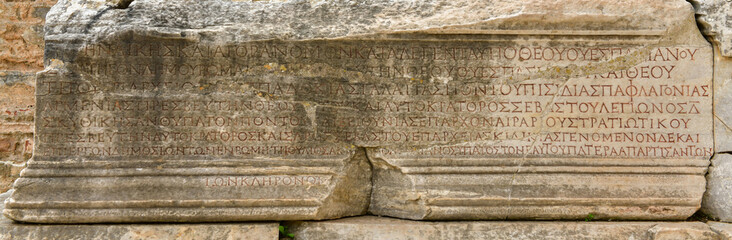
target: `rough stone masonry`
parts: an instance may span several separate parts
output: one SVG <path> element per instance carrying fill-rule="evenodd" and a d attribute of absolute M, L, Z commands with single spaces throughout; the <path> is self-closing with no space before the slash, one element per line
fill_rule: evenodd
<path fill-rule="evenodd" d="M 71 0 L 58 2 L 47 15 L 45 69 L 36 76 L 35 153 L 5 204 L 4 215 L 17 221 L 47 223 L 244 221 L 330 219 L 367 214 L 421 220 L 583 219 L 591 213 L 597 220 L 684 220 L 699 209 L 705 191 L 707 167 L 715 150 L 713 128 L 713 49 L 698 30 L 692 5 L 685 1 L 505 1 L 499 2 L 431 0 L 417 3 L 381 0 L 357 4 L 347 1 L 165 1 L 137 0 L 126 6 L 98 0 Z"/>
<path fill-rule="evenodd" d="M 10 189 L 13 181 L 18 178 L 20 173 L 26 162 L 31 156 L 33 147 L 33 125 L 35 73 L 43 69 L 43 27 L 45 16 L 55 1 L 10 1 L 2 0 L 0 4 L 0 192 L 5 192 Z"/>

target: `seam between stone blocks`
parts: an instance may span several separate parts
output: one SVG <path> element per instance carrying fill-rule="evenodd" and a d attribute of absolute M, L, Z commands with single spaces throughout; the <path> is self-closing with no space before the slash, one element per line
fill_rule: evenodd
<path fill-rule="evenodd" d="M 712 102 L 712 113 L 713 117 L 712 122 L 712 133 L 714 153 L 709 159 L 704 178 L 705 180 L 704 193 L 702 193 L 702 202 L 708 190 L 708 184 L 707 180 L 710 173 L 709 170 L 712 164 L 711 160 L 715 158 L 717 154 L 730 154 L 727 152 L 716 152 L 717 147 L 716 136 L 716 128 L 715 119 L 719 121 L 727 130 L 732 130 L 732 128 L 716 114 L 715 88 L 716 70 L 715 62 L 717 52 L 713 50 L 712 53 L 712 67 L 711 65 L 712 73 L 712 94 L 713 98 Z M 712 36 L 708 36 L 704 33 L 712 31 L 705 31 L 709 26 L 699 19 L 701 15 L 697 11 L 700 7 L 698 0 L 685 0 L 691 4 L 694 11 L 694 19 L 698 31 L 709 44 L 714 48 L 719 47 L 717 43 L 713 40 Z M 700 205 L 696 212 L 698 213 L 702 211 L 701 201 Z M 712 229 L 713 232 L 720 234 L 719 232 Z"/>

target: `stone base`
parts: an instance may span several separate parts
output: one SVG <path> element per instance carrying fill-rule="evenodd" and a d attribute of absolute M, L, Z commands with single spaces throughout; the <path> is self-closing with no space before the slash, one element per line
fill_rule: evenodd
<path fill-rule="evenodd" d="M 0 214 L 0 240 L 13 239 L 235 239 L 258 240 L 275 240 L 279 238 L 278 223 L 254 223 L 218 224 L 214 223 L 204 224 L 103 224 L 53 225 L 25 224 L 14 222 Z M 0 194 L 0 210 L 4 208 L 2 203 L 9 193 Z"/>
<path fill-rule="evenodd" d="M 5 218 L 0 224 L 0 239 L 116 239 L 231 239 L 272 240 L 278 239 L 278 223 L 211 224 L 147 224 L 143 225 L 131 224 L 124 224 L 108 225 L 104 224 L 88 225 L 49 225 L 19 224 Z"/>
<path fill-rule="evenodd" d="M 297 240 L 320 239 L 390 239 L 394 240 L 419 239 L 458 239 L 462 240 L 471 239 L 637 239 L 661 240 L 670 239 L 724 239 L 720 234 L 714 231 L 706 224 L 699 222 L 553 222 L 537 222 L 477 221 L 435 222 L 402 220 L 389 218 L 370 216 L 365 216 L 330 221 L 292 222 L 286 224 Z"/>
<path fill-rule="evenodd" d="M 458 239 L 462 240 L 479 239 L 631 239 L 642 240 L 699 239 L 697 240 L 712 239 L 728 240 L 732 239 L 732 224 L 713 222 L 706 224 L 699 222 L 587 222 L 523 221 L 448 221 L 438 222 L 403 220 L 391 218 L 371 216 L 362 216 L 336 220 L 322 221 L 300 221 L 284 223 L 297 240 L 320 239 L 391 239 L 395 240 L 408 239 Z M 0 240 L 13 239 L 250 239 L 254 240 L 265 239 L 274 240 L 279 239 L 278 223 L 221 223 L 191 224 L 96 224 L 50 225 L 17 223 L 0 215 Z M 0 210 L 4 209 L 3 202 L 9 193 L 0 194 Z"/>
<path fill-rule="evenodd" d="M 13 186 L 14 192 L 8 197 L 3 213 L 6 217 L 20 222 L 60 224 L 107 223 L 183 223 L 306 220 L 320 220 L 362 215 L 366 213 L 371 190 L 370 169 L 364 150 L 351 149 L 343 151 L 341 155 L 316 159 L 250 159 L 197 161 L 186 160 L 166 161 L 165 166 L 140 166 L 134 161 L 98 161 L 88 166 L 83 163 L 68 163 L 79 168 L 59 171 L 52 169 L 58 164 L 34 157 Z"/>

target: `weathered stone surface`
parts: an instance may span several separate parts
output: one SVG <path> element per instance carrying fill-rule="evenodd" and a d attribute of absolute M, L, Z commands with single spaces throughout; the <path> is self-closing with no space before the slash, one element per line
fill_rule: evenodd
<path fill-rule="evenodd" d="M 132 240 L 141 239 L 229 239 L 254 240 L 279 240 L 278 223 L 249 223 L 227 224 L 162 224 L 144 225 L 140 224 L 128 225 L 119 224 L 115 225 L 107 224 L 83 225 L 44 225 L 16 223 L 0 215 L 0 240 L 41 239 L 128 239 Z M 3 209 L 2 203 L 4 199 L 8 197 L 10 193 L 2 193 L 0 197 L 0 209 Z"/>
<path fill-rule="evenodd" d="M 714 88 L 715 98 L 714 103 L 715 127 L 714 131 L 715 139 L 715 150 L 719 153 L 712 162 L 707 179 L 707 191 L 704 196 L 702 211 L 711 217 L 725 221 L 732 221 L 732 189 L 731 185 L 732 167 L 729 152 L 732 152 L 732 58 L 730 58 L 730 32 L 728 21 L 728 13 L 732 3 L 728 1 L 699 1 L 695 6 L 700 16 L 698 17 L 703 30 L 714 43 Z"/>
<path fill-rule="evenodd" d="M 697 222 L 670 223 L 650 222 L 501 222 L 481 221 L 459 222 L 423 222 L 366 216 L 318 222 L 298 222 L 286 223 L 290 232 L 294 234 L 296 239 L 304 240 L 313 239 L 342 239 L 346 240 L 367 239 L 389 239 L 396 240 L 419 239 L 469 240 L 474 239 L 613 239 L 660 240 L 683 239 L 718 239 L 718 235 L 703 223 Z"/>
<path fill-rule="evenodd" d="M 2 71 L 10 71 L 33 72 L 43 69 L 42 59 L 43 57 L 43 26 L 45 15 L 49 9 L 56 1 L 52 0 L 16 1 L 10 1 L 4 0 L 0 2 L 0 79 Z"/>
<path fill-rule="evenodd" d="M 728 240 L 732 239 L 732 224 L 727 223 L 715 222 L 710 222 L 706 223 L 710 226 L 710 228 L 718 234 L 720 240 Z"/>
<path fill-rule="evenodd" d="M 705 55 L 697 60 L 701 71 L 692 70 L 693 74 L 659 81 L 639 81 L 623 76 L 615 84 L 625 87 L 641 83 L 646 91 L 671 82 L 686 82 L 676 86 L 677 90 L 691 86 L 705 92 L 694 97 L 670 92 L 665 96 L 649 94 L 642 100 L 628 99 L 628 102 L 675 102 L 684 97 L 687 103 L 699 103 L 707 110 L 689 116 L 688 112 L 665 113 L 669 121 L 688 120 L 700 124 L 676 130 L 646 126 L 639 129 L 595 128 L 580 122 L 587 116 L 645 118 L 659 115 L 636 112 L 601 114 L 595 112 L 578 110 L 562 112 L 557 104 L 596 101 L 607 103 L 623 101 L 613 97 L 564 97 L 559 93 L 545 103 L 541 97 L 508 95 L 498 97 L 509 105 L 515 101 L 532 99 L 551 109 L 537 114 L 518 114 L 523 117 L 538 116 L 540 126 L 516 124 L 512 127 L 525 127 L 524 131 L 497 127 L 485 132 L 497 137 L 480 141 L 402 149 L 391 147 L 368 149 L 374 168 L 374 186 L 370 210 L 372 214 L 413 219 L 581 219 L 591 213 L 601 219 L 684 219 L 699 208 L 705 165 L 712 152 L 709 131 L 712 124 L 708 110 L 710 93 L 702 89 L 709 88 L 711 51 L 695 31 L 688 6 L 654 11 L 683 13 L 679 19 L 669 21 L 681 24 L 666 33 L 673 35 L 693 37 L 674 40 L 664 43 L 688 44 L 704 46 Z M 647 64 L 659 65 L 658 51 L 649 58 L 620 58 L 600 63 L 574 63 L 562 66 L 559 74 L 546 77 L 531 75 L 518 77 L 521 83 L 564 78 L 569 85 L 607 83 L 609 79 L 575 72 L 573 64 L 591 68 L 604 68 L 611 64 L 620 69 Z M 660 147 L 669 152 L 644 155 L 630 149 L 636 146 Z M 673 134 L 675 141 L 664 137 L 642 141 L 623 141 L 630 134 L 634 140 L 659 134 Z M 598 42 L 597 38 L 567 34 L 558 34 L 577 41 Z M 570 116 L 581 125 L 555 123 L 553 116 L 565 117 Z M 679 152 L 681 146 L 702 146 L 690 155 Z M 630 43 L 654 49 L 654 43 L 641 44 L 638 40 L 626 40 Z M 697 140 L 685 141 L 675 136 L 706 136 Z M 466 127 L 479 135 L 485 130 L 478 127 Z M 581 149 L 589 145 L 609 150 Z M 589 140 L 581 141 L 582 134 L 589 134 Z M 540 63 L 541 66 L 557 66 L 549 63 Z M 613 135 L 608 139 L 592 137 Z M 597 30 L 595 34 L 613 34 Z M 608 29 L 613 29 L 613 23 L 607 23 Z M 674 67 L 681 66 L 680 62 L 673 62 Z M 622 85 L 621 81 L 630 81 L 629 85 Z M 490 116 L 504 116 L 501 112 Z M 659 47 L 665 51 L 673 48 Z"/>
<path fill-rule="evenodd" d="M 15 71 L 6 71 L 0 70 L 0 192 L 5 192 L 10 188 L 12 183 L 19 175 L 20 169 L 25 166 L 25 162 L 31 157 L 33 145 L 33 123 L 34 95 L 35 83 L 33 78 L 34 74 L 23 73 Z"/>
<path fill-rule="evenodd" d="M 714 57 L 714 80 L 715 130 L 715 146 L 716 152 L 732 152 L 732 58 L 727 57 L 720 55 L 720 46 L 715 44 L 714 47 L 715 52 Z"/>
<path fill-rule="evenodd" d="M 732 9 L 732 1 L 722 0 L 689 0 L 693 3 L 698 15 L 698 21 L 704 34 L 712 37 L 712 40 L 721 46 L 721 55 L 727 57 L 732 57 L 732 25 L 730 25 L 730 9 Z"/>
<path fill-rule="evenodd" d="M 138 225 L 111 225 L 107 224 L 85 225 L 39 225 L 15 223 L 3 217 L 0 221 L 0 239 L 6 240 L 17 239 L 136 239 L 206 239 L 231 239 L 254 240 L 278 240 L 278 223 L 248 223 L 226 224 L 160 224 Z"/>
<path fill-rule="evenodd" d="M 715 156 L 709 169 L 709 173 L 707 176 L 707 191 L 705 192 L 702 207 L 703 212 L 713 218 L 724 221 L 732 221 L 732 155 L 725 153 L 720 153 Z"/>
<path fill-rule="evenodd" d="M 0 134 L 1 142 L 11 139 L 26 138 L 20 141 L 27 143 L 31 150 L 32 145 L 34 93 L 35 81 L 34 76 L 36 72 L 43 69 L 43 26 L 46 14 L 56 0 L 41 0 L 25 1 L 1 0 L 0 5 Z M 0 145 L 0 193 L 10 188 L 13 180 L 18 177 L 19 168 L 23 167 L 31 152 L 5 149 L 1 148 L 8 145 Z M 13 143 L 12 147 L 18 146 L 17 142 Z"/>
<path fill-rule="evenodd" d="M 14 220 L 34 222 L 226 221 L 324 219 L 363 214 L 367 209 L 374 214 L 415 219 L 582 219 L 591 213 L 598 219 L 684 219 L 699 209 L 712 145 L 711 48 L 695 27 L 691 5 L 684 1 L 451 1 L 441 0 L 414 2 L 379 0 L 355 4 L 344 1 L 167 1 L 137 0 L 124 9 L 101 0 L 79 1 L 60 1 L 48 15 L 45 70 L 39 74 L 36 91 L 36 136 L 34 157 L 18 181 L 3 213 Z"/>
<path fill-rule="evenodd" d="M 0 162 L 0 190 L 5 191 L 9 190 L 14 180 L 16 180 L 20 175 L 21 171 L 25 165 L 23 164 L 17 164 L 6 162 Z"/>

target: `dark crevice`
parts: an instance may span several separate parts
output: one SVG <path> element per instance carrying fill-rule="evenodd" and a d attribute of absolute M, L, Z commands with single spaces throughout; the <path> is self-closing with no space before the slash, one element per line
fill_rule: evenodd
<path fill-rule="evenodd" d="M 697 10 L 700 8 L 700 4 L 699 4 L 698 0 L 687 0 L 688 3 L 689 1 L 690 5 L 691 3 L 693 7 L 696 11 Z"/>
<path fill-rule="evenodd" d="M 86 24 L 84 29 L 84 33 L 89 33 L 90 30 L 97 21 L 99 21 L 99 20 L 104 13 L 111 9 L 112 8 L 107 8 L 99 12 L 91 18 L 87 24 Z M 48 50 L 48 48 L 45 49 Z"/>
<path fill-rule="evenodd" d="M 135 0 L 120 0 L 111 8 L 120 9 L 125 9 L 129 7 L 129 5 Z"/>
<path fill-rule="evenodd" d="M 710 221 L 714 221 L 715 219 L 702 212 L 702 210 L 700 209 L 687 219 L 686 221 L 691 222 L 701 222 L 706 223 Z"/>

